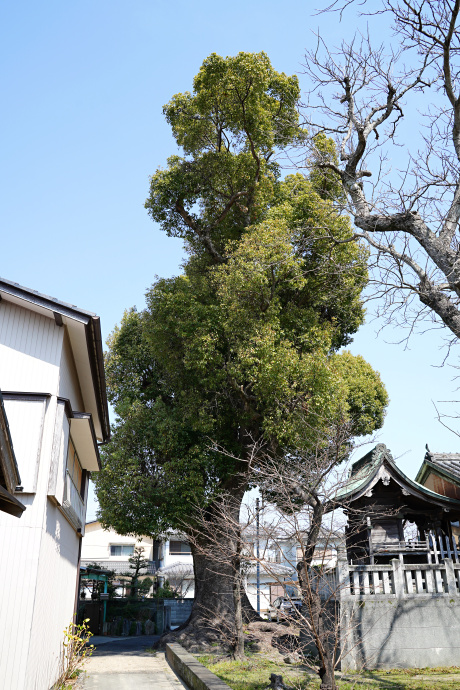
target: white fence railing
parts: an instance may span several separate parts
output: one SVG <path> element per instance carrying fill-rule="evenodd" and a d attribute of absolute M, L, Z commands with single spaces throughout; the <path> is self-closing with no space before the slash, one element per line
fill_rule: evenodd
<path fill-rule="evenodd" d="M 350 565 L 346 562 L 340 562 L 337 568 L 337 598 L 373 598 L 380 597 L 409 598 L 415 596 L 432 595 L 439 595 L 460 596 L 460 564 L 453 563 L 452 559 L 445 558 L 443 563 L 413 564 L 404 564 L 398 559 L 393 559 L 389 565 Z"/>

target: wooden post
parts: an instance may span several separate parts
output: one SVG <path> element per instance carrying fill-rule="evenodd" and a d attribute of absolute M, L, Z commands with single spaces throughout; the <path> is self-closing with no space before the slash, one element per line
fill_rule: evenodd
<path fill-rule="evenodd" d="M 405 594 L 404 589 L 404 574 L 403 570 L 402 565 L 399 559 L 392 559 L 391 562 L 393 569 L 393 577 L 395 594 L 397 599 L 403 598 Z"/>

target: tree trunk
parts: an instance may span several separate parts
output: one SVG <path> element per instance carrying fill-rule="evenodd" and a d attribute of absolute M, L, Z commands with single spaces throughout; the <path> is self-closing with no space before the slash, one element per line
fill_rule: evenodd
<path fill-rule="evenodd" d="M 239 554 L 235 561 L 234 566 L 233 589 L 233 595 L 235 614 L 235 636 L 234 651 L 233 655 L 236 660 L 241 660 L 245 658 L 244 647 L 244 631 L 243 626 L 242 603 L 241 597 L 242 587 L 242 580 Z"/>
<path fill-rule="evenodd" d="M 330 637 L 334 634 L 335 626 L 330 626 L 330 621 L 327 620 L 327 610 L 325 602 L 322 602 L 318 592 L 310 590 L 310 605 L 312 622 L 316 631 L 317 648 L 319 653 L 320 663 L 319 675 L 321 679 L 321 683 L 320 690 L 336 690 L 336 686 L 334 672 L 334 644 Z"/>
<path fill-rule="evenodd" d="M 194 565 L 195 593 L 191 616 L 185 624 L 176 630 L 161 637 L 161 647 L 167 642 L 176 641 L 191 651 L 202 651 L 217 643 L 226 649 L 241 657 L 244 653 L 244 644 L 241 602 L 241 575 L 239 571 L 241 541 L 239 531 L 239 515 L 243 490 L 240 497 L 231 496 L 231 506 L 218 500 L 206 509 L 205 521 L 189 536 Z M 224 528 L 226 520 L 229 528 Z"/>
<path fill-rule="evenodd" d="M 338 622 L 335 608 L 328 602 L 321 600 L 320 590 L 321 574 L 315 575 L 311 565 L 317 543 L 325 508 L 324 504 L 317 500 L 314 505 L 310 526 L 304 548 L 304 558 L 297 566 L 299 582 L 302 595 L 302 611 L 304 619 L 301 623 L 301 636 L 313 641 L 316 646 L 319 658 L 320 666 L 318 673 L 321 679 L 320 690 L 336 690 L 336 686 L 334 674 L 335 662 L 336 638 L 339 633 Z"/>

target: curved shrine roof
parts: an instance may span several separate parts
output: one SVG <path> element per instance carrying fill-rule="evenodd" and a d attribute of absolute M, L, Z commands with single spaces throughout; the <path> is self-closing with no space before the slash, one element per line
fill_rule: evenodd
<path fill-rule="evenodd" d="M 335 502 L 339 504 L 349 503 L 359 499 L 371 490 L 373 486 L 381 480 L 384 485 L 388 485 L 391 478 L 399 485 L 405 494 L 414 496 L 421 500 L 450 510 L 455 509 L 460 511 L 460 500 L 447 497 L 432 491 L 416 481 L 412 480 L 397 467 L 389 449 L 383 444 L 378 444 L 368 453 L 352 465 L 347 479 L 335 494 Z M 458 460 L 458 467 L 460 471 L 460 456 L 456 456 Z"/>

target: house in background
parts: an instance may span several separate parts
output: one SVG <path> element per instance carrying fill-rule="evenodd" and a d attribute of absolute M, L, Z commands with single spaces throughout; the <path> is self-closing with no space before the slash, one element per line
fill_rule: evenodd
<path fill-rule="evenodd" d="M 180 597 L 190 599 L 194 598 L 194 582 L 193 559 L 190 546 L 183 534 L 171 532 L 160 542 L 147 537 L 122 536 L 111 529 L 105 530 L 98 520 L 87 523 L 82 545 L 81 566 L 95 565 L 112 570 L 121 575 L 126 575 L 129 571 L 129 557 L 133 552 L 136 545 L 143 546 L 145 558 L 149 561 L 148 569 L 144 572 L 144 576 L 156 576 L 158 585 L 163 586 L 167 581 Z M 282 543 L 286 556 L 278 545 L 273 545 L 273 534 L 270 539 L 266 538 L 261 552 L 260 587 L 261 611 L 267 610 L 275 598 L 285 593 L 287 586 L 292 583 L 297 556 L 296 545 L 285 539 Z M 251 604 L 256 608 L 257 603 L 256 566 L 252 564 L 245 576 L 245 586 Z M 117 594 L 122 595 L 121 581 Z"/>
<path fill-rule="evenodd" d="M 81 566 L 96 564 L 100 567 L 115 571 L 118 575 L 126 575 L 129 571 L 129 557 L 133 554 L 135 545 L 144 548 L 144 558 L 148 560 L 148 569 L 143 571 L 143 576 L 159 576 L 161 585 L 162 569 L 184 562 L 193 569 L 193 564 L 190 547 L 183 536 L 171 534 L 161 542 L 145 536 L 140 537 L 120 535 L 112 529 L 105 530 L 97 519 L 86 524 L 85 536 L 82 541 Z M 178 594 L 188 598 L 193 597 L 193 591 L 188 584 L 178 587 Z M 122 594 L 121 589 L 117 594 Z"/>
<path fill-rule="evenodd" d="M 9 503 L 14 509 L 0 513 L 0 540 L 3 556 L 0 565 L 0 683 L 2 690 L 49 689 L 58 676 L 64 628 L 71 622 L 75 609 L 81 541 L 84 531 L 89 473 L 100 469 L 98 443 L 109 438 L 109 422 L 105 386 L 100 321 L 96 315 L 0 278 L 0 382 L 4 406 L 0 409 L 1 497 L 3 508 Z M 7 418 L 12 445 L 8 450 Z M 23 513 L 19 520 L 15 509 Z"/>
<path fill-rule="evenodd" d="M 134 552 L 135 545 L 144 549 L 143 557 L 148 560 L 148 567 L 142 571 L 142 578 L 147 577 L 153 578 L 159 565 L 158 554 L 158 543 L 148 537 L 137 538 L 132 536 L 126 536 L 120 535 L 111 529 L 105 531 L 98 519 L 86 523 L 84 539 L 82 539 L 81 566 L 86 568 L 90 565 L 96 565 L 101 568 L 113 571 L 119 576 L 129 576 L 130 568 L 129 558 Z M 116 596 L 124 596 L 126 592 L 126 578 L 114 579 L 113 584 L 116 588 Z M 80 590 L 80 597 L 87 596 L 83 585 Z"/>

